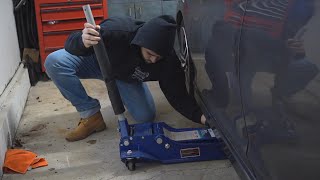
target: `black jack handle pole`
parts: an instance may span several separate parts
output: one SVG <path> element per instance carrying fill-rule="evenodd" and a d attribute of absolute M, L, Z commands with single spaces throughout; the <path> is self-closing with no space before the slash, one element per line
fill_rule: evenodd
<path fill-rule="evenodd" d="M 108 93 L 114 113 L 118 116 L 118 120 L 125 120 L 124 111 L 125 111 L 117 85 L 112 73 L 111 65 L 105 47 L 104 43 L 100 34 L 101 39 L 98 44 L 94 45 L 93 46 L 96 57 L 104 80 L 107 88 Z M 87 22 L 93 25 L 94 26 L 96 26 L 93 15 L 91 10 L 90 5 L 84 5 L 83 8 Z"/>

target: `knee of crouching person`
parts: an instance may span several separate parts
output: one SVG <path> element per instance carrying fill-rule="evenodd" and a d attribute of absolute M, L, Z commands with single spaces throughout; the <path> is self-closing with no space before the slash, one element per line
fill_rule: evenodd
<path fill-rule="evenodd" d="M 46 70 L 46 72 L 48 75 L 49 77 L 52 73 L 54 68 L 54 64 L 56 64 L 58 60 L 57 55 L 57 53 L 55 52 L 51 52 L 53 53 L 50 53 L 47 57 L 45 61 L 44 66 Z"/>

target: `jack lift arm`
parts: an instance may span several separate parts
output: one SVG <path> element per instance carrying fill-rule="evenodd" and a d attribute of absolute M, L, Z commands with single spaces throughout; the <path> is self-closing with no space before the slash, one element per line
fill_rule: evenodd
<path fill-rule="evenodd" d="M 136 163 L 151 161 L 157 161 L 165 164 L 209 160 L 225 159 L 226 157 L 222 149 L 223 144 L 222 140 L 218 137 L 218 132 L 214 130 L 205 128 L 190 128 L 176 129 L 169 126 L 165 122 L 151 123 L 146 123 L 129 125 L 123 113 L 125 111 L 112 71 L 109 59 L 103 42 L 101 39 L 98 44 L 93 46 L 103 78 L 107 87 L 109 97 L 115 114 L 118 118 L 118 124 L 121 137 L 119 145 L 121 161 L 125 163 L 128 169 L 132 171 L 135 170 Z M 87 22 L 95 26 L 96 25 L 91 11 L 90 5 L 85 5 L 83 8 Z"/>

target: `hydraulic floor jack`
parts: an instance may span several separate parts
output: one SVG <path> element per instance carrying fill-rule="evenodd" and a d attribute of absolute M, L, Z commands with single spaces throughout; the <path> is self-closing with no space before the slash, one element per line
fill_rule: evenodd
<path fill-rule="evenodd" d="M 129 170 L 135 170 L 135 164 L 141 162 L 156 161 L 167 164 L 172 163 L 176 163 L 198 161 L 210 160 L 225 159 L 226 157 L 222 150 L 223 142 L 215 136 L 218 133 L 211 129 L 199 128 L 191 128 L 175 129 L 163 122 L 155 123 L 146 123 L 129 125 L 127 121 L 119 121 L 119 123 L 121 138 L 119 146 L 120 148 L 120 155 L 121 159 L 126 165 Z"/>
<path fill-rule="evenodd" d="M 205 128 L 192 128 L 176 129 L 169 126 L 165 122 L 153 123 L 146 123 L 129 125 L 124 115 L 123 114 L 125 110 L 115 81 L 112 75 L 112 71 L 106 50 L 103 41 L 99 41 L 99 43 L 93 46 L 100 68 L 104 80 L 106 84 L 110 100 L 115 114 L 118 116 L 119 130 L 121 137 L 119 145 L 121 162 L 124 162 L 129 170 L 135 170 L 135 164 L 137 163 L 151 161 L 156 161 L 164 163 L 176 163 L 208 160 L 225 159 L 226 157 L 222 149 L 223 141 L 219 138 L 217 138 L 217 132 L 211 129 Z M 95 22 L 89 5 L 85 5 L 83 8 L 88 24 L 89 23 L 95 26 Z"/>

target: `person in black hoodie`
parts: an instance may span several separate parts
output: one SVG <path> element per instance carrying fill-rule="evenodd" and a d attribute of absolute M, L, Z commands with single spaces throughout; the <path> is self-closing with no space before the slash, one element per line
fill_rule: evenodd
<path fill-rule="evenodd" d="M 85 23 L 82 32 L 76 32 L 71 34 L 65 42 L 65 48 L 49 54 L 45 62 L 46 72 L 55 84 L 65 98 L 69 100 L 79 113 L 81 118 L 77 128 L 72 131 L 66 136 L 66 140 L 71 141 L 75 141 L 83 139 L 87 137 L 92 133 L 104 130 L 106 126 L 101 114 L 99 101 L 88 96 L 79 79 L 103 79 L 92 46 L 102 39 L 104 41 L 116 82 L 122 99 L 125 106 L 133 117 L 138 122 L 149 122 L 154 120 L 155 116 L 155 105 L 150 92 L 147 86 L 144 82 L 149 81 L 159 81 L 160 88 L 171 105 L 179 112 L 187 118 L 195 122 L 205 124 L 206 120 L 194 98 L 188 94 L 185 85 L 184 72 L 181 67 L 180 62 L 173 48 L 176 30 L 176 23 L 173 17 L 167 15 L 163 15 L 152 19 L 146 23 L 127 17 L 115 17 L 104 20 L 101 24 L 95 27 L 89 23 Z"/>

